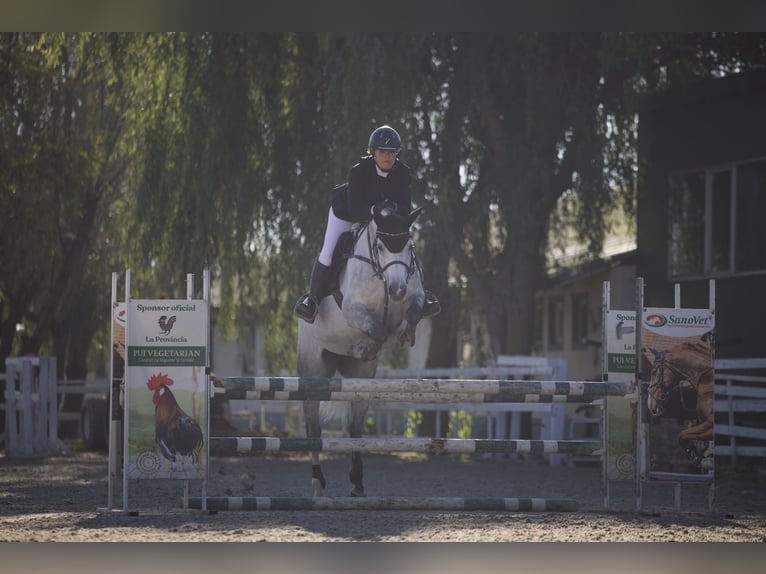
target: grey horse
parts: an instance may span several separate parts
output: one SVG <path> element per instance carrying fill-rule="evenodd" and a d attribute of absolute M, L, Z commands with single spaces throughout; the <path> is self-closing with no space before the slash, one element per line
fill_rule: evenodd
<path fill-rule="evenodd" d="M 422 208 L 417 209 L 404 216 L 397 213 L 393 206 L 385 205 L 373 211 L 373 220 L 355 231 L 353 250 L 338 277 L 338 287 L 335 296 L 328 296 L 321 301 L 317 317 L 312 324 L 299 320 L 297 351 L 297 372 L 299 377 L 331 378 L 337 375 L 348 378 L 373 378 L 376 373 L 379 352 L 386 341 L 395 334 L 402 345 L 414 345 L 416 325 L 423 316 L 424 293 L 421 274 L 415 255 L 410 229 Z M 347 404 L 346 429 L 350 437 L 362 437 L 368 405 L 362 402 L 353 401 Z M 322 433 L 318 401 L 308 400 L 303 403 L 306 431 L 308 438 L 320 438 Z M 365 496 L 361 452 L 351 452 L 350 481 L 352 485 L 350 496 Z M 314 496 L 323 496 L 326 483 L 319 461 L 319 452 L 312 452 L 312 487 Z"/>

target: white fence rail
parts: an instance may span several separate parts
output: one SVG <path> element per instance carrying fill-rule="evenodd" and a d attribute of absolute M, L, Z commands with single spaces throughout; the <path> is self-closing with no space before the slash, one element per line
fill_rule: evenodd
<path fill-rule="evenodd" d="M 766 457 L 766 376 L 747 374 L 734 374 L 729 371 L 766 372 L 766 358 L 751 358 L 749 359 L 716 359 L 715 364 L 715 408 L 716 416 L 715 433 L 719 440 L 715 447 L 715 455 L 720 456 L 730 456 L 735 467 L 738 457 Z M 721 444 L 721 436 L 728 437 L 727 444 Z"/>
<path fill-rule="evenodd" d="M 0 373 L 0 446 L 9 457 L 38 457 L 63 452 L 67 453 L 71 450 L 59 439 L 63 423 L 77 429 L 76 435 L 81 436 L 81 409 L 85 396 L 92 393 L 107 398 L 108 384 L 106 380 L 89 381 L 81 380 L 58 380 L 56 376 L 56 359 L 52 357 L 12 357 L 5 360 L 6 373 Z"/>
<path fill-rule="evenodd" d="M 4 431 L 2 438 L 8 457 L 35 457 L 47 455 L 60 447 L 57 434 L 58 418 L 56 395 L 56 358 L 45 357 L 44 358 L 7 358 L 5 362 L 6 372 L 4 378 L 4 401 L 0 406 L 4 412 Z"/>
<path fill-rule="evenodd" d="M 407 369 L 379 369 L 377 376 L 381 378 L 460 378 L 513 379 L 522 379 L 530 377 L 543 380 L 567 380 L 567 360 L 530 356 L 502 356 L 497 357 L 497 366 L 486 367 Z M 521 413 L 539 413 L 543 420 L 541 438 L 551 440 L 562 440 L 565 434 L 565 405 L 546 403 L 488 403 L 484 404 L 454 403 L 446 410 L 452 415 L 452 424 L 455 429 L 458 421 L 454 418 L 460 410 L 486 417 L 486 435 L 488 439 L 501 438 L 518 438 L 521 433 Z M 443 436 L 440 413 L 445 411 L 444 405 L 421 403 L 377 403 L 370 408 L 376 418 L 386 417 L 388 423 L 384 425 L 379 419 L 379 428 L 391 428 L 391 415 L 405 410 L 436 411 L 435 424 L 437 437 Z M 558 454 L 545 455 L 551 467 L 565 464 L 567 456 Z"/>

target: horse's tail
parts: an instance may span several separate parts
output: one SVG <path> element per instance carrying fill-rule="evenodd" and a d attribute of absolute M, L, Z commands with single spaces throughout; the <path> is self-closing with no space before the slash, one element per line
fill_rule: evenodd
<path fill-rule="evenodd" d="M 350 413 L 350 406 L 348 402 L 344 401 L 320 401 L 319 412 L 320 422 L 323 428 L 333 427 L 339 422 L 341 430 L 347 428 L 347 424 Z"/>

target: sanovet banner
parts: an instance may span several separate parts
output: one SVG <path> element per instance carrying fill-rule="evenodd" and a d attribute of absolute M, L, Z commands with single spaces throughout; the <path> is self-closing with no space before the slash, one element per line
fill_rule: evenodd
<path fill-rule="evenodd" d="M 612 481 L 633 479 L 635 472 L 635 460 L 632 428 L 634 424 L 633 417 L 635 410 L 635 392 L 625 397 L 607 397 L 607 478 Z M 636 345 L 636 324 L 634 311 L 609 310 L 607 314 L 606 329 L 607 376 L 610 381 L 635 383 Z"/>
<path fill-rule="evenodd" d="M 714 327 L 714 316 L 712 310 L 689 309 L 645 308 L 642 315 L 643 329 L 647 332 L 662 336 L 679 338 L 700 337 L 712 332 Z"/>
<path fill-rule="evenodd" d="M 714 443 L 714 311 L 705 309 L 645 308 L 641 316 L 641 340 L 642 382 L 646 390 L 646 419 L 642 422 L 649 423 L 650 478 L 660 480 L 669 479 L 676 480 L 680 474 L 691 480 L 694 475 L 712 475 L 714 465 L 713 447 Z"/>
<path fill-rule="evenodd" d="M 206 370 L 207 354 L 208 304 L 202 300 L 133 300 L 127 303 L 127 376 L 126 393 L 128 440 L 126 470 L 128 478 L 151 478 L 200 479 L 206 477 L 206 469 L 207 389 Z"/>

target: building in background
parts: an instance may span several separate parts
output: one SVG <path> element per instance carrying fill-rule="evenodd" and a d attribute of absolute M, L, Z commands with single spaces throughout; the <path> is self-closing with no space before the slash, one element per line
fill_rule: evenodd
<path fill-rule="evenodd" d="M 716 357 L 766 357 L 766 297 L 766 234 L 764 226 L 766 209 L 766 72 L 749 72 L 728 77 L 701 81 L 686 88 L 656 95 L 647 99 L 640 117 L 639 173 L 641 177 L 638 196 L 637 273 L 646 280 L 646 306 L 673 307 L 675 283 L 680 284 L 682 307 L 708 308 L 709 280 L 715 279 L 716 339 Z"/>

